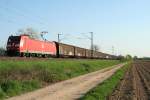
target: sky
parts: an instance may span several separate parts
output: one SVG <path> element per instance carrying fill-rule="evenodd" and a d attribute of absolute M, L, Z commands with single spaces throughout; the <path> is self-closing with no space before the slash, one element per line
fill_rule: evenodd
<path fill-rule="evenodd" d="M 90 32 L 94 32 L 94 44 L 99 46 L 100 51 L 112 54 L 113 52 L 112 47 L 114 47 L 114 55 L 123 55 L 130 54 L 133 56 L 143 57 L 146 56 L 150 56 L 150 46 L 147 44 L 150 43 L 150 1 L 148 0 L 0 0 L 0 47 L 5 45 L 9 35 L 13 34 L 15 35 L 20 29 L 33 28 L 39 32 L 46 31 L 49 33 L 45 35 L 45 39 L 52 41 L 57 41 L 57 34 L 59 33 L 63 34 L 59 37 L 61 38 L 61 42 L 78 46 L 86 48 L 90 48 L 90 40 L 86 37 L 90 37 Z"/>

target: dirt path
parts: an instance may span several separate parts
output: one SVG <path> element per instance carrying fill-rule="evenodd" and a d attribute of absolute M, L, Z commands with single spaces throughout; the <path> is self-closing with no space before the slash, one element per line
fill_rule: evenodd
<path fill-rule="evenodd" d="M 145 62 L 137 61 L 139 62 L 134 62 L 130 68 L 127 72 L 124 78 L 120 83 L 120 85 L 118 85 L 118 86 L 110 96 L 108 99 L 109 100 L 150 100 L 150 62 Z"/>
<path fill-rule="evenodd" d="M 7 100 L 72 100 L 80 98 L 84 94 L 97 85 L 102 82 L 106 79 L 110 77 L 113 74 L 120 68 L 126 63 L 122 64 L 117 65 L 107 68 L 94 72 L 84 75 L 68 80 L 64 81 L 54 84 L 42 89 L 40 89 L 36 91 L 21 95 L 22 96 L 13 97 Z"/>

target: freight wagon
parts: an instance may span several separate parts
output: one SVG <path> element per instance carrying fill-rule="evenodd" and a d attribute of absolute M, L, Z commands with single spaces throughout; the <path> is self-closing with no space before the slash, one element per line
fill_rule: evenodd
<path fill-rule="evenodd" d="M 88 56 L 86 55 L 88 50 L 83 48 L 71 45 L 61 43 L 55 42 L 57 49 L 57 57 L 63 57 L 78 58 L 85 58 Z M 92 57 L 90 55 L 92 54 L 88 54 L 89 57 Z"/>
<path fill-rule="evenodd" d="M 72 58 L 75 57 L 75 46 L 70 45 L 61 43 L 55 42 L 57 50 L 57 57 L 68 57 Z"/>

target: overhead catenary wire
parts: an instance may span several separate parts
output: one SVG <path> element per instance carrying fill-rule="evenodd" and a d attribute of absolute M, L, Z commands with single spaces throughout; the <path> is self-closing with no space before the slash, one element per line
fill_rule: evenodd
<path fill-rule="evenodd" d="M 20 6 L 20 5 L 17 5 L 18 8 L 16 8 L 16 6 L 13 6 L 13 9 L 19 11 L 19 12 L 29 12 L 25 14 L 29 14 L 30 17 L 32 17 L 32 16 L 30 16 L 30 15 L 33 15 L 36 16 L 34 18 L 38 19 L 38 20 L 41 20 L 42 23 L 44 21 L 44 23 L 46 22 L 45 19 L 39 15 L 35 15 L 35 13 L 33 12 L 32 13 L 29 13 L 30 12 L 29 9 L 26 9 L 30 7 L 25 7 L 24 9 L 23 5 Z M 10 0 L 6 0 L 6 2 L 5 2 L 6 4 L 8 3 L 12 5 L 12 3 L 10 2 Z M 19 8 L 19 9 L 18 9 Z"/>
<path fill-rule="evenodd" d="M 92 57 L 93 53 L 93 37 L 87 37 L 89 38 L 85 37 L 81 37 L 71 34 L 65 34 L 61 33 L 60 35 L 60 33 L 56 35 L 58 35 L 58 40 L 59 42 L 63 40 L 65 40 L 65 41 L 70 39 L 73 40 L 73 39 L 84 40 L 85 43 L 85 40 L 89 40 L 90 39 L 91 40 L 90 44 L 91 43 L 90 49 L 92 50 L 91 55 Z M 89 33 L 92 34 L 94 33 Z M 70 40 L 69 42 L 71 42 Z M 73 43 L 75 43 L 74 41 Z M 86 46 L 86 48 L 87 48 L 87 47 Z"/>
<path fill-rule="evenodd" d="M 10 19 L 9 16 L 7 16 L 6 17 L 1 14 L 0 13 L 1 21 L 2 23 L 6 23 L 18 25 L 23 25 L 20 23 L 16 23 L 17 21 L 18 20 Z M 8 19 L 5 18 L 7 17 Z"/>
<path fill-rule="evenodd" d="M 43 22 L 42 21 L 37 19 L 37 17 L 35 17 L 24 14 L 21 12 L 17 10 L 14 10 L 12 7 L 11 9 L 7 7 L 0 6 L 0 8 L 8 12 L 12 12 L 13 15 L 14 13 L 20 17 L 23 17 L 27 20 L 32 22 L 33 23 L 34 22 L 43 26 L 49 26 L 47 25 Z M 12 19 L 12 18 L 11 17 L 11 19 Z M 18 23 L 18 22 L 17 21 L 17 23 Z"/>

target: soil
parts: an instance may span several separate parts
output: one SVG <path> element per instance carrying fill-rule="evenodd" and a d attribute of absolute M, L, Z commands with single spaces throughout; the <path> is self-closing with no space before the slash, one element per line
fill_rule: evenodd
<path fill-rule="evenodd" d="M 126 74 L 123 79 L 117 87 L 113 92 L 108 98 L 108 100 L 150 100 L 150 62 L 148 61 L 135 61 L 131 66 L 126 73 Z"/>

